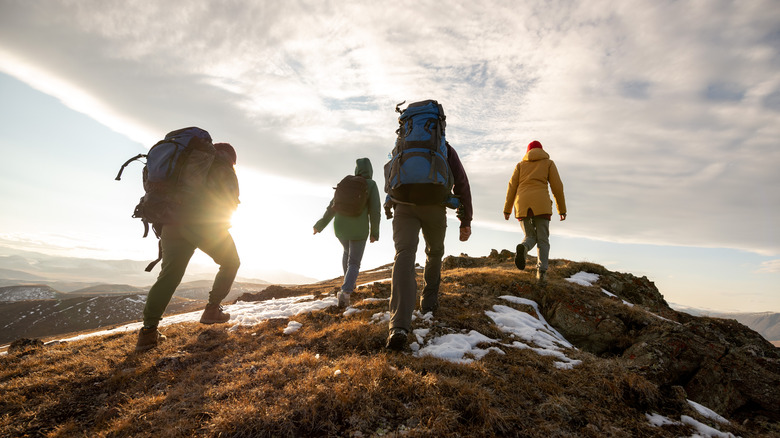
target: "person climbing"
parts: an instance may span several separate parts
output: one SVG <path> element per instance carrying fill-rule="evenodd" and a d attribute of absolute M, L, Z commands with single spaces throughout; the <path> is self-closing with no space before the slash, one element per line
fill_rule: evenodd
<path fill-rule="evenodd" d="M 334 196 L 321 219 L 316 222 L 313 229 L 315 235 L 321 232 L 334 218 L 334 231 L 343 248 L 342 259 L 342 265 L 344 276 L 341 288 L 337 295 L 339 307 L 344 308 L 350 306 L 350 297 L 354 291 L 366 244 L 367 238 L 372 243 L 379 240 L 379 234 L 381 207 L 381 203 L 376 183 L 373 179 L 373 168 L 369 158 L 358 158 L 356 162 L 354 174 L 346 177 L 338 184 Z"/>
<path fill-rule="evenodd" d="M 561 221 L 565 220 L 567 215 L 563 185 L 556 166 L 539 141 L 535 140 L 529 143 L 526 153 L 521 161 L 517 164 L 509 181 L 503 210 L 505 220 L 509 220 L 512 209 L 524 232 L 524 240 L 516 246 L 515 264 L 518 269 L 524 270 L 526 265 L 526 255 L 534 246 L 538 246 L 537 271 L 537 281 L 545 283 L 549 260 L 549 226 L 552 215 L 552 201 L 549 195 L 548 184 L 552 192 Z"/>
<path fill-rule="evenodd" d="M 203 324 L 225 323 L 231 316 L 223 310 L 220 304 L 230 291 L 240 265 L 240 261 L 234 241 L 229 231 L 231 218 L 239 203 L 239 188 L 234 166 L 236 162 L 236 150 L 228 143 L 213 144 L 215 151 L 214 160 L 209 169 L 204 188 L 197 201 L 183 208 L 182 219 L 175 223 L 165 223 L 162 227 L 160 242 L 162 254 L 161 271 L 156 281 L 149 291 L 143 314 L 143 326 L 139 332 L 135 351 L 143 351 L 154 347 L 166 337 L 158 331 L 158 325 L 166 308 L 182 279 L 194 251 L 198 248 L 208 255 L 220 266 L 209 295 L 208 303 L 200 319 Z"/>

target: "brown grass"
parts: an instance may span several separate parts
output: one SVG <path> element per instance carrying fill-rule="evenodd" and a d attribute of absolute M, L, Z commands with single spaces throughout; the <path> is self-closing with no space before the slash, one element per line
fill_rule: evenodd
<path fill-rule="evenodd" d="M 372 285 L 357 292 L 356 307 L 367 310 L 345 318 L 335 307 L 293 318 L 304 326 L 292 335 L 282 334 L 288 320 L 273 320 L 227 332 L 225 326 L 203 326 L 192 322 L 163 328 L 168 340 L 149 352 L 134 354 L 135 334 L 118 334 L 0 356 L 0 436 L 100 437 L 156 436 L 228 436 L 232 437 L 373 436 L 671 437 L 691 434 L 684 427 L 650 427 L 644 413 L 658 412 L 678 420 L 685 404 L 629 370 L 617 359 L 602 359 L 577 350 L 566 354 L 584 362 L 570 371 L 555 369 L 552 359 L 527 350 L 504 348 L 505 354 L 490 353 L 481 360 L 465 365 L 428 357 L 418 358 L 409 353 L 387 353 L 383 348 L 388 327 L 371 323 L 371 315 L 388 310 L 386 302 L 360 303 L 360 297 L 389 297 L 389 285 Z M 502 266 L 445 271 L 437 330 L 476 330 L 489 337 L 511 343 L 484 314 L 502 295 L 531 293 L 536 286 L 530 275 Z M 748 430 L 735 425 L 718 428 L 744 436 L 768 436 L 779 429 Z M 330 293 L 338 280 L 305 287 L 308 293 Z"/>

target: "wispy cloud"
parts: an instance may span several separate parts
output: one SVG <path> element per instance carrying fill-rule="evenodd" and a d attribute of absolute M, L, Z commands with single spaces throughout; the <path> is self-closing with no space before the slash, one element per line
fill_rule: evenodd
<path fill-rule="evenodd" d="M 780 259 L 773 260 L 762 262 L 759 268 L 756 272 L 759 273 L 771 274 L 774 273 L 780 273 Z"/>
<path fill-rule="evenodd" d="M 371 156 L 378 166 L 391 148 L 396 121 L 393 106 L 402 100 L 439 98 L 448 114 L 448 135 L 465 162 L 474 187 L 477 220 L 500 216 L 506 182 L 530 139 L 540 139 L 558 165 L 566 186 L 570 215 L 561 232 L 600 239 L 739 248 L 766 254 L 780 254 L 780 236 L 768 233 L 780 211 L 780 179 L 775 169 L 780 160 L 778 115 L 780 88 L 779 10 L 771 0 L 750 2 L 670 2 L 560 1 L 490 2 L 392 2 L 379 6 L 362 2 L 91 2 L 4 2 L 0 28 L 1 70 L 20 76 L 20 66 L 46 73 L 43 80 L 29 81 L 36 87 L 57 83 L 51 92 L 71 106 L 147 144 L 173 128 L 196 124 L 241 147 L 247 164 L 263 171 L 319 182 L 333 179 L 333 168 L 358 156 Z M 96 102 L 91 106 L 68 90 L 76 90 Z"/>

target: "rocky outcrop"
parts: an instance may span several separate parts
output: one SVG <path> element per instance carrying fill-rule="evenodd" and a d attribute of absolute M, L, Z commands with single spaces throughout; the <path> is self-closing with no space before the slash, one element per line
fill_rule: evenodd
<path fill-rule="evenodd" d="M 552 262 L 547 285 L 540 285 L 532 281 L 515 280 L 503 287 L 538 302 L 545 319 L 569 341 L 581 349 L 603 357 L 612 357 L 624 361 L 628 367 L 645 376 L 665 391 L 683 387 L 688 398 L 730 417 L 740 419 L 763 417 L 775 423 L 780 420 L 780 351 L 756 332 L 734 320 L 692 316 L 672 310 L 654 284 L 646 278 L 624 273 L 612 272 L 599 265 L 557 260 Z M 489 257 L 471 258 L 465 256 L 448 258 L 447 266 L 453 268 L 507 266 L 514 255 L 502 257 L 495 249 Z M 582 271 L 599 276 L 591 285 L 583 285 L 565 280 Z"/>

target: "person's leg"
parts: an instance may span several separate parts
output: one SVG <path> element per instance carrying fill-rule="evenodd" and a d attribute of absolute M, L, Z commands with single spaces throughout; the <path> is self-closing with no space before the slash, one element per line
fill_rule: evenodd
<path fill-rule="evenodd" d="M 175 291 L 182 279 L 190 259 L 197 248 L 184 238 L 167 238 L 165 229 L 161 240 L 162 256 L 161 270 L 155 283 L 149 291 L 143 314 L 145 327 L 156 327 L 161 319 L 163 314 Z"/>
<path fill-rule="evenodd" d="M 390 303 L 390 328 L 392 333 L 393 329 L 402 329 L 410 332 L 412 315 L 416 302 L 417 288 L 415 266 L 415 260 L 421 226 L 420 220 L 417 216 L 413 206 L 398 204 L 395 208 L 393 223 L 393 236 L 396 252 L 392 273 L 392 279 Z"/>
<path fill-rule="evenodd" d="M 538 253 L 537 269 L 540 271 L 547 271 L 550 247 L 549 236 L 549 230 L 550 220 L 536 217 L 538 218 L 534 218 L 534 226 L 536 230 Z"/>
<path fill-rule="evenodd" d="M 417 206 L 422 223 L 422 232 L 426 245 L 426 264 L 424 270 L 424 286 L 422 294 L 420 306 L 423 313 L 434 311 L 438 308 L 439 302 L 438 297 L 441 275 L 441 268 L 447 224 L 446 219 L 446 211 L 444 206 Z"/>
<path fill-rule="evenodd" d="M 525 246 L 527 252 L 534 248 L 537 243 L 537 232 L 534 221 L 534 217 L 524 217 L 521 222 L 521 227 L 524 233 L 524 238 L 521 245 Z"/>
<path fill-rule="evenodd" d="M 229 294 L 240 266 L 240 261 L 234 241 L 228 230 L 222 227 L 206 226 L 192 226 L 183 228 L 183 236 L 212 258 L 220 267 L 215 277 L 209 296 L 209 305 L 216 306 Z"/>
<path fill-rule="evenodd" d="M 360 267 L 366 244 L 366 240 L 352 240 L 347 243 L 348 251 L 348 261 L 343 283 L 341 290 L 348 293 L 353 292 L 355 287 Z"/>
<path fill-rule="evenodd" d="M 346 275 L 348 268 L 349 255 L 350 249 L 349 244 L 349 240 L 345 239 L 339 238 L 339 240 L 342 245 L 343 249 L 342 258 L 342 263 L 343 273 L 346 277 Z"/>

